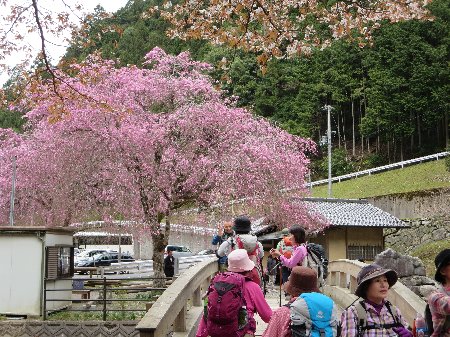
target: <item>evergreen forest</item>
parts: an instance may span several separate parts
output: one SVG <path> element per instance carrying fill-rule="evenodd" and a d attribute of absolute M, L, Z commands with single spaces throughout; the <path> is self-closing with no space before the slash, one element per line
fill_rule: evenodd
<path fill-rule="evenodd" d="M 363 47 L 351 39 L 334 41 L 328 48 L 313 50 L 311 54 L 289 59 L 272 59 L 263 68 L 258 62 L 258 55 L 222 46 L 214 46 L 206 41 L 197 40 L 185 41 L 169 38 L 164 34 L 169 24 L 155 14 L 145 16 L 141 15 L 151 6 L 158 5 L 161 1 L 132 0 L 110 18 L 100 6 L 84 21 L 91 42 L 88 46 L 83 41 L 86 37 L 75 37 L 60 64 L 73 59 L 80 61 L 93 52 L 100 51 L 105 58 L 119 58 L 121 65 L 134 64 L 141 66 L 146 53 L 157 45 L 172 55 L 188 49 L 194 59 L 208 62 L 214 66 L 211 75 L 226 96 L 238 96 L 237 105 L 247 108 L 293 134 L 312 139 L 318 144 L 318 150 L 313 159 L 313 179 L 325 177 L 327 170 L 326 146 L 327 116 L 325 105 L 331 105 L 332 152 L 333 176 L 442 151 L 449 146 L 449 99 L 450 95 L 449 42 L 450 0 L 433 0 L 429 7 L 435 19 L 428 21 L 409 21 L 397 23 L 383 23 L 375 33 L 370 44 Z M 18 112 L 12 113 L 5 108 L 0 113 L 0 127 L 23 128 L 23 120 Z M 8 100 L 15 97 L 15 84 L 20 79 L 12 77 L 4 87 Z"/>

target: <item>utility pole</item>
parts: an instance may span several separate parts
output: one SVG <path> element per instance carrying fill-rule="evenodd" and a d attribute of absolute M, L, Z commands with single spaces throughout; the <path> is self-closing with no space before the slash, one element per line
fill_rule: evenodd
<path fill-rule="evenodd" d="M 15 195 L 15 191 L 16 171 L 16 158 L 14 155 L 12 165 L 13 165 L 12 184 L 11 198 L 10 201 L 10 226 L 14 226 L 14 211 Z"/>
<path fill-rule="evenodd" d="M 329 105 L 324 106 L 327 110 L 327 135 L 328 155 L 328 198 L 332 198 L 332 192 L 331 171 L 331 111 L 332 107 Z"/>

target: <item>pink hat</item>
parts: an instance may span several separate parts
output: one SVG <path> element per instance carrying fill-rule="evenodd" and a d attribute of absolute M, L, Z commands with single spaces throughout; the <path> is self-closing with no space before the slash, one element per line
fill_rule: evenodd
<path fill-rule="evenodd" d="M 231 252 L 228 256 L 228 271 L 235 272 L 243 272 L 252 270 L 255 267 L 254 262 L 249 259 L 247 252 L 245 249 L 236 249 Z"/>

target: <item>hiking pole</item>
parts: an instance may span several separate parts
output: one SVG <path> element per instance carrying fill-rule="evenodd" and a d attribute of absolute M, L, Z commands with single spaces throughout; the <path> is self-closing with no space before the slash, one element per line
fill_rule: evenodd
<path fill-rule="evenodd" d="M 269 275 L 270 273 L 271 272 L 277 268 L 281 265 L 281 261 L 277 263 L 273 268 L 268 271 Z"/>
<path fill-rule="evenodd" d="M 282 281 L 282 266 L 280 261 L 279 266 L 279 305 L 281 308 L 281 297 Z"/>

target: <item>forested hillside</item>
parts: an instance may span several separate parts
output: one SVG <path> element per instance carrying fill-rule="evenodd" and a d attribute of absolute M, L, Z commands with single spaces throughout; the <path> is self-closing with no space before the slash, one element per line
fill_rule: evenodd
<path fill-rule="evenodd" d="M 449 143 L 449 44 L 450 0 L 434 0 L 429 7 L 435 17 L 433 21 L 410 21 L 393 24 L 385 23 L 374 34 L 372 44 L 361 47 L 354 41 L 345 40 L 332 43 L 330 47 L 293 59 L 273 59 L 262 69 L 257 61 L 257 55 L 224 47 L 212 46 L 206 41 L 183 41 L 168 38 L 165 34 L 168 24 L 156 14 L 143 16 L 143 11 L 156 4 L 161 6 L 161 1 L 130 0 L 126 7 L 117 12 L 114 17 L 106 17 L 100 7 L 85 22 L 86 33 L 94 43 L 86 45 L 81 37 L 74 40 L 65 57 L 66 61 L 74 58 L 79 60 L 99 49 L 105 57 L 120 59 L 121 64 L 131 64 L 142 65 L 143 57 L 153 47 L 158 46 L 171 53 L 189 50 L 195 59 L 207 61 L 216 67 L 211 75 L 224 90 L 226 94 L 239 96 L 237 105 L 251 108 L 255 114 L 265 117 L 292 133 L 311 138 L 319 144 L 326 131 L 326 111 L 322 108 L 326 104 L 332 105 L 333 155 L 333 175 L 341 174 L 444 150 Z M 326 164 L 321 147 L 314 161 L 314 178 L 326 175 Z M 0 112 L 0 126 L 5 127 L 11 125 L 19 129 L 20 123 Z"/>

